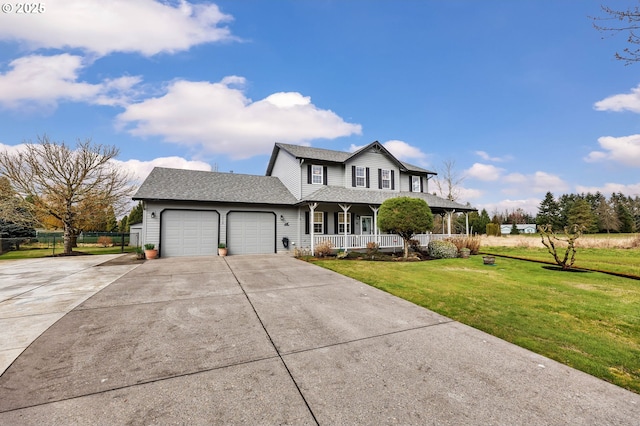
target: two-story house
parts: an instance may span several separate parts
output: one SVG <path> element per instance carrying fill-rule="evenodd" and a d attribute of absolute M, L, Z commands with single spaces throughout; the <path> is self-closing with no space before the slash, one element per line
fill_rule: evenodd
<path fill-rule="evenodd" d="M 401 196 L 419 197 L 425 200 L 434 214 L 439 214 L 448 220 L 447 234 L 451 232 L 451 215 L 456 212 L 467 213 L 476 209 L 429 194 L 429 181 L 436 173 L 400 161 L 378 142 L 374 142 L 353 153 L 276 143 L 264 176 L 158 168 L 152 171 L 133 198 L 144 202 L 142 241 L 156 244 L 162 256 L 212 255 L 217 253 L 218 242 L 226 243 L 230 254 L 291 252 L 295 247 L 312 249 L 321 241 L 330 240 L 335 248 L 352 249 L 365 247 L 369 241 L 377 242 L 381 248 L 402 247 L 402 240 L 394 235 L 380 234 L 377 225 L 377 211 L 386 199 Z M 415 236 L 423 244 L 442 235 L 425 234 Z"/>

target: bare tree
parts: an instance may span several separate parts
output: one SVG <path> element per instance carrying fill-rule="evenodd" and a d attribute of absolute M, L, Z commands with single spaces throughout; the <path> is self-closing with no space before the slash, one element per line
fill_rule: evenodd
<path fill-rule="evenodd" d="M 577 250 L 575 247 L 576 240 L 582 235 L 582 228 L 578 225 L 574 225 L 570 227 L 565 227 L 564 232 L 565 238 L 561 238 L 554 232 L 551 224 L 538 225 L 538 230 L 541 236 L 542 243 L 547 249 L 549 253 L 553 256 L 555 261 L 563 270 L 567 270 L 571 269 L 575 261 L 575 257 Z M 561 257 L 558 252 L 561 248 L 555 243 L 566 244 L 565 252 L 563 256 Z"/>
<path fill-rule="evenodd" d="M 21 197 L 32 200 L 35 208 L 41 216 L 51 215 L 62 223 L 64 234 L 64 254 L 72 254 L 72 238 L 79 232 L 78 225 L 83 221 L 82 215 L 90 214 L 92 205 L 97 208 L 107 205 L 113 206 L 116 212 L 122 211 L 134 191 L 129 183 L 131 179 L 127 173 L 118 168 L 110 160 L 116 157 L 120 151 L 116 147 L 93 144 L 90 139 L 83 141 L 78 140 L 74 149 L 65 144 L 52 141 L 45 136 L 38 139 L 38 143 L 27 143 L 24 149 L 14 153 L 0 152 L 0 174 L 8 179 Z"/>
<path fill-rule="evenodd" d="M 438 195 L 451 201 L 456 201 L 460 195 L 460 187 L 463 182 L 465 177 L 458 174 L 455 168 L 455 160 L 447 160 L 443 162 L 443 168 L 434 179 L 434 182 L 437 188 Z"/>
<path fill-rule="evenodd" d="M 595 28 L 604 33 L 610 33 L 614 34 L 622 32 L 628 33 L 627 42 L 632 46 L 624 48 L 621 52 L 615 52 L 615 58 L 622 61 L 627 65 L 640 61 L 640 37 L 637 32 L 640 32 L 640 7 L 638 6 L 628 8 L 624 10 L 616 10 L 606 6 L 601 6 L 601 8 L 606 15 L 605 17 L 593 17 Z"/>
<path fill-rule="evenodd" d="M 38 221 L 36 217 L 34 205 L 18 195 L 12 187 L 8 178 L 2 176 L 0 179 L 0 221 L 26 227 L 35 227 Z"/>

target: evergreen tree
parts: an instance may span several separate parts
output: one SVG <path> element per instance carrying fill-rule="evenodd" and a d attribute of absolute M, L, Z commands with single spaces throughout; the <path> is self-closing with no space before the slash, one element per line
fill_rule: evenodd
<path fill-rule="evenodd" d="M 118 225 L 118 231 L 122 233 L 127 233 L 130 231 L 128 223 L 128 216 L 124 216 L 120 221 Z"/>
<path fill-rule="evenodd" d="M 108 210 L 107 211 L 106 222 L 105 227 L 107 232 L 117 232 L 118 230 L 118 223 L 114 210 L 112 206 L 109 206 Z"/>
<path fill-rule="evenodd" d="M 139 202 L 131 211 L 128 217 L 128 224 L 127 226 L 129 227 L 134 224 L 141 223 L 143 220 L 143 206 L 142 201 L 139 201 Z"/>
<path fill-rule="evenodd" d="M 595 217 L 588 202 L 583 198 L 578 198 L 572 205 L 567 216 L 569 227 L 577 227 L 577 229 L 582 229 L 586 233 L 593 233 L 598 231 Z"/>
<path fill-rule="evenodd" d="M 551 225 L 552 229 L 558 229 L 560 226 L 560 208 L 558 202 L 556 202 L 552 193 L 551 192 L 547 192 L 544 199 L 540 204 L 538 209 L 538 213 L 535 222 L 538 225 Z"/>
<path fill-rule="evenodd" d="M 511 235 L 519 235 L 520 233 L 515 222 L 512 225 L 510 232 Z"/>
<path fill-rule="evenodd" d="M 620 203 L 616 209 L 616 214 L 618 219 L 620 223 L 620 229 L 619 227 L 620 232 L 625 233 L 631 233 L 635 231 L 634 226 L 634 222 L 633 217 L 630 212 L 628 208 L 624 204 Z"/>

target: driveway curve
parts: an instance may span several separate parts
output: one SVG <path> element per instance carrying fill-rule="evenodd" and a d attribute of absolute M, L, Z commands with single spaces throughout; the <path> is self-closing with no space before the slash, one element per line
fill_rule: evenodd
<path fill-rule="evenodd" d="M 455 424 L 636 425 L 640 408 L 640 396 L 570 368 L 341 275 L 286 256 L 242 256 L 157 259 L 135 267 L 63 316 L 27 347 L 0 377 L 0 424 L 322 424 Z"/>

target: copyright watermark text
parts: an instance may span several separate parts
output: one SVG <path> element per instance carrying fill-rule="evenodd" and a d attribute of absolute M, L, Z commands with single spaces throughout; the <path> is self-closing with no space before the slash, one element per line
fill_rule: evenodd
<path fill-rule="evenodd" d="M 7 14 L 40 14 L 46 11 L 45 3 L 4 3 L 0 5 L 0 12 Z"/>

